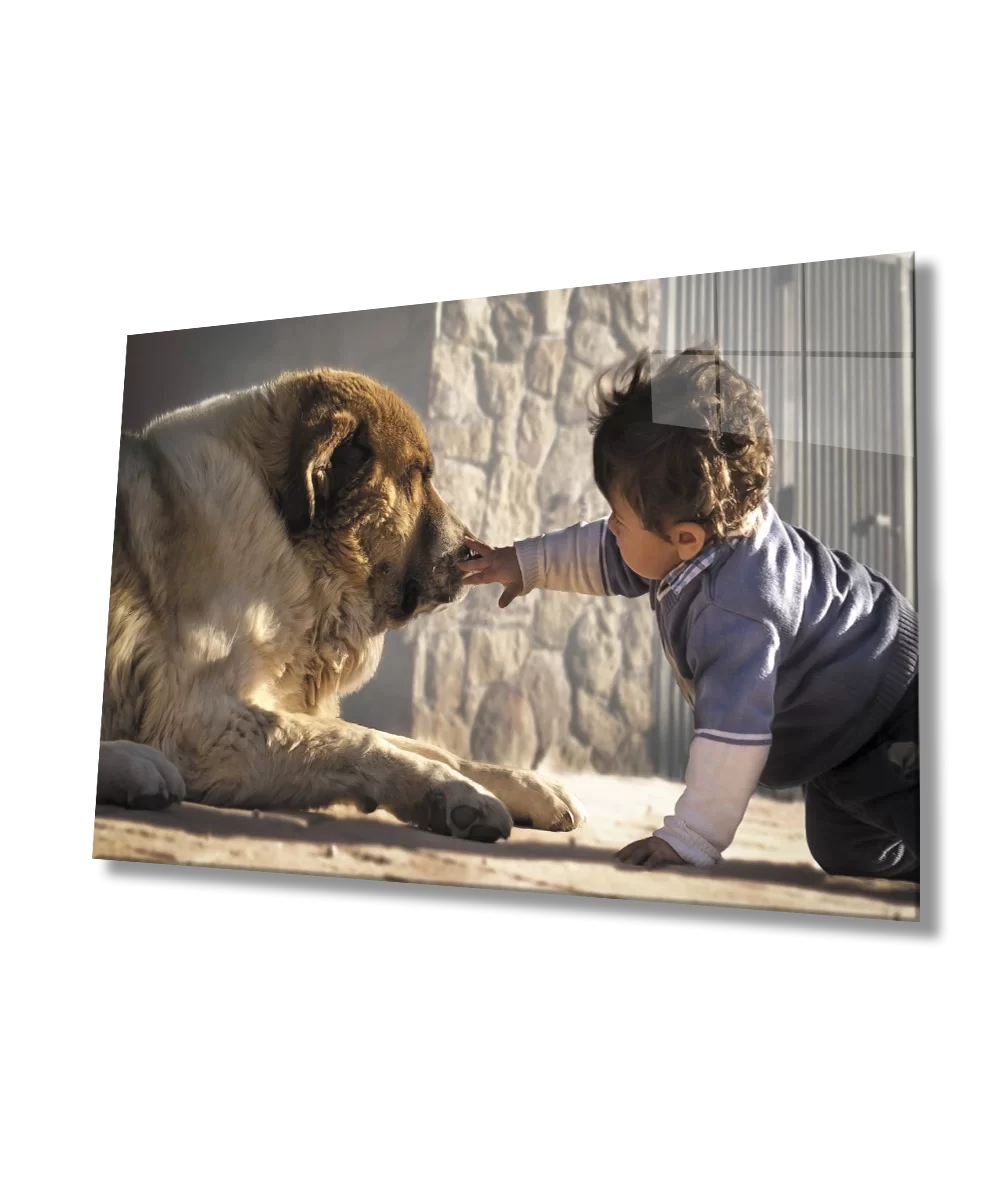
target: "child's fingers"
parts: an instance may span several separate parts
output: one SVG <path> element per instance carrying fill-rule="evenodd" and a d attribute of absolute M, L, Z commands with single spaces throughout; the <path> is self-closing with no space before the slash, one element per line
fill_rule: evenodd
<path fill-rule="evenodd" d="M 491 559 L 484 562 L 476 562 L 467 565 L 479 569 L 473 570 L 462 570 L 463 582 L 470 585 L 477 585 L 491 583 L 508 583 L 508 578 Z M 466 566 L 466 564 L 458 564 L 460 569 Z"/>
<path fill-rule="evenodd" d="M 460 561 L 455 564 L 458 570 L 464 575 L 479 574 L 493 566 L 493 560 L 492 556 L 485 556 L 476 559 Z"/>
<path fill-rule="evenodd" d="M 668 866 L 678 865 L 681 861 L 677 855 L 670 852 L 655 848 L 650 854 L 643 864 L 647 869 L 656 869 Z"/>
<path fill-rule="evenodd" d="M 500 608 L 504 608 L 508 606 L 514 598 L 521 594 L 521 588 L 516 585 L 507 585 L 504 589 L 501 595 L 498 603 Z M 502 582 L 502 580 L 497 581 Z"/>
<path fill-rule="evenodd" d="M 660 839 L 653 837 L 648 837 L 629 844 L 616 854 L 616 860 L 624 865 L 653 868 L 678 862 L 678 860 L 669 846 Z"/>
<path fill-rule="evenodd" d="M 467 584 L 481 584 L 491 582 L 503 582 L 503 580 L 488 574 L 494 569 L 496 560 L 494 549 L 470 535 L 463 538 L 463 542 L 476 554 L 476 558 L 457 562 L 455 565 Z"/>
<path fill-rule="evenodd" d="M 640 865 L 647 869 L 658 869 L 670 866 L 684 865 L 684 860 L 674 851 L 672 847 L 661 839 L 652 836 L 648 841 L 650 849 L 644 855 Z"/>
<path fill-rule="evenodd" d="M 497 555 L 491 550 L 487 550 L 485 554 L 480 554 L 479 558 L 466 558 L 465 562 L 455 563 L 463 575 L 468 575 L 472 571 L 484 571 L 489 570 L 496 561 Z"/>

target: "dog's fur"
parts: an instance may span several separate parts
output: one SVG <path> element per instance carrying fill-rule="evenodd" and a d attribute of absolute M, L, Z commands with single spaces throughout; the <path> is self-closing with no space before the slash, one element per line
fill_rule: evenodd
<path fill-rule="evenodd" d="M 583 817 L 568 791 L 527 771 L 467 762 L 439 749 L 350 724 L 338 718 L 338 700 L 368 682 L 379 663 L 385 632 L 456 598 L 464 585 L 455 563 L 469 554 L 462 540 L 469 531 L 434 490 L 432 452 L 419 418 L 397 395 L 366 376 L 326 368 L 286 374 L 271 383 L 178 410 L 154 421 L 140 436 L 123 435 L 119 467 L 97 799 L 131 807 L 158 808 L 184 797 L 215 805 L 320 807 L 349 798 L 364 808 L 384 807 L 403 820 L 445 834 L 489 841 L 508 836 L 513 822 L 548 829 L 572 829 Z"/>

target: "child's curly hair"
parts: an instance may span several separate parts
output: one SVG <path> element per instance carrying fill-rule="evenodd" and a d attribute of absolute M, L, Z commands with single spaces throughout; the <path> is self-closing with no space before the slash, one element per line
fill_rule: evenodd
<path fill-rule="evenodd" d="M 596 383 L 598 411 L 590 414 L 595 481 L 607 500 L 612 489 L 618 490 L 648 528 L 658 532 L 664 519 L 698 521 L 710 536 L 722 537 L 748 532 L 769 491 L 774 444 L 760 389 L 722 360 L 716 347 L 702 344 L 669 358 L 646 351 L 601 376 Z"/>

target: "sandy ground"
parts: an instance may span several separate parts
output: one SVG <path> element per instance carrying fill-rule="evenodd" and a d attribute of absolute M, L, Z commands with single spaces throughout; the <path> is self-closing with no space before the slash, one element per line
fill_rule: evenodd
<path fill-rule="evenodd" d="M 824 876 L 811 862 L 803 838 L 803 804 L 755 797 L 724 863 L 711 871 L 674 867 L 653 872 L 617 867 L 612 854 L 626 843 L 651 832 L 679 795 L 679 785 L 657 780 L 579 775 L 559 777 L 585 804 L 589 820 L 571 835 L 515 829 L 509 841 L 488 845 L 456 840 L 410 828 L 383 814 L 361 815 L 353 807 L 303 814 L 219 810 L 185 802 L 160 813 L 135 813 L 104 806 L 96 808 L 94 858 L 186 864 L 507 889 L 518 889 L 909 920 L 919 919 L 919 891 L 915 884 Z"/>

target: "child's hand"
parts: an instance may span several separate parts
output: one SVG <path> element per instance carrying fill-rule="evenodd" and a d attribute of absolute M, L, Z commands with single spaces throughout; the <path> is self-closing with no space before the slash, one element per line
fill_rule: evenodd
<path fill-rule="evenodd" d="M 654 869 L 670 865 L 686 865 L 685 860 L 663 839 L 655 835 L 630 843 L 617 853 L 616 861 L 624 865 Z"/>
<path fill-rule="evenodd" d="M 465 537 L 465 544 L 480 557 L 457 564 L 459 571 L 464 575 L 466 583 L 470 585 L 500 583 L 505 586 L 499 600 L 499 607 L 504 608 L 523 590 L 523 581 L 516 553 L 512 546 L 495 549 L 471 537 Z"/>

